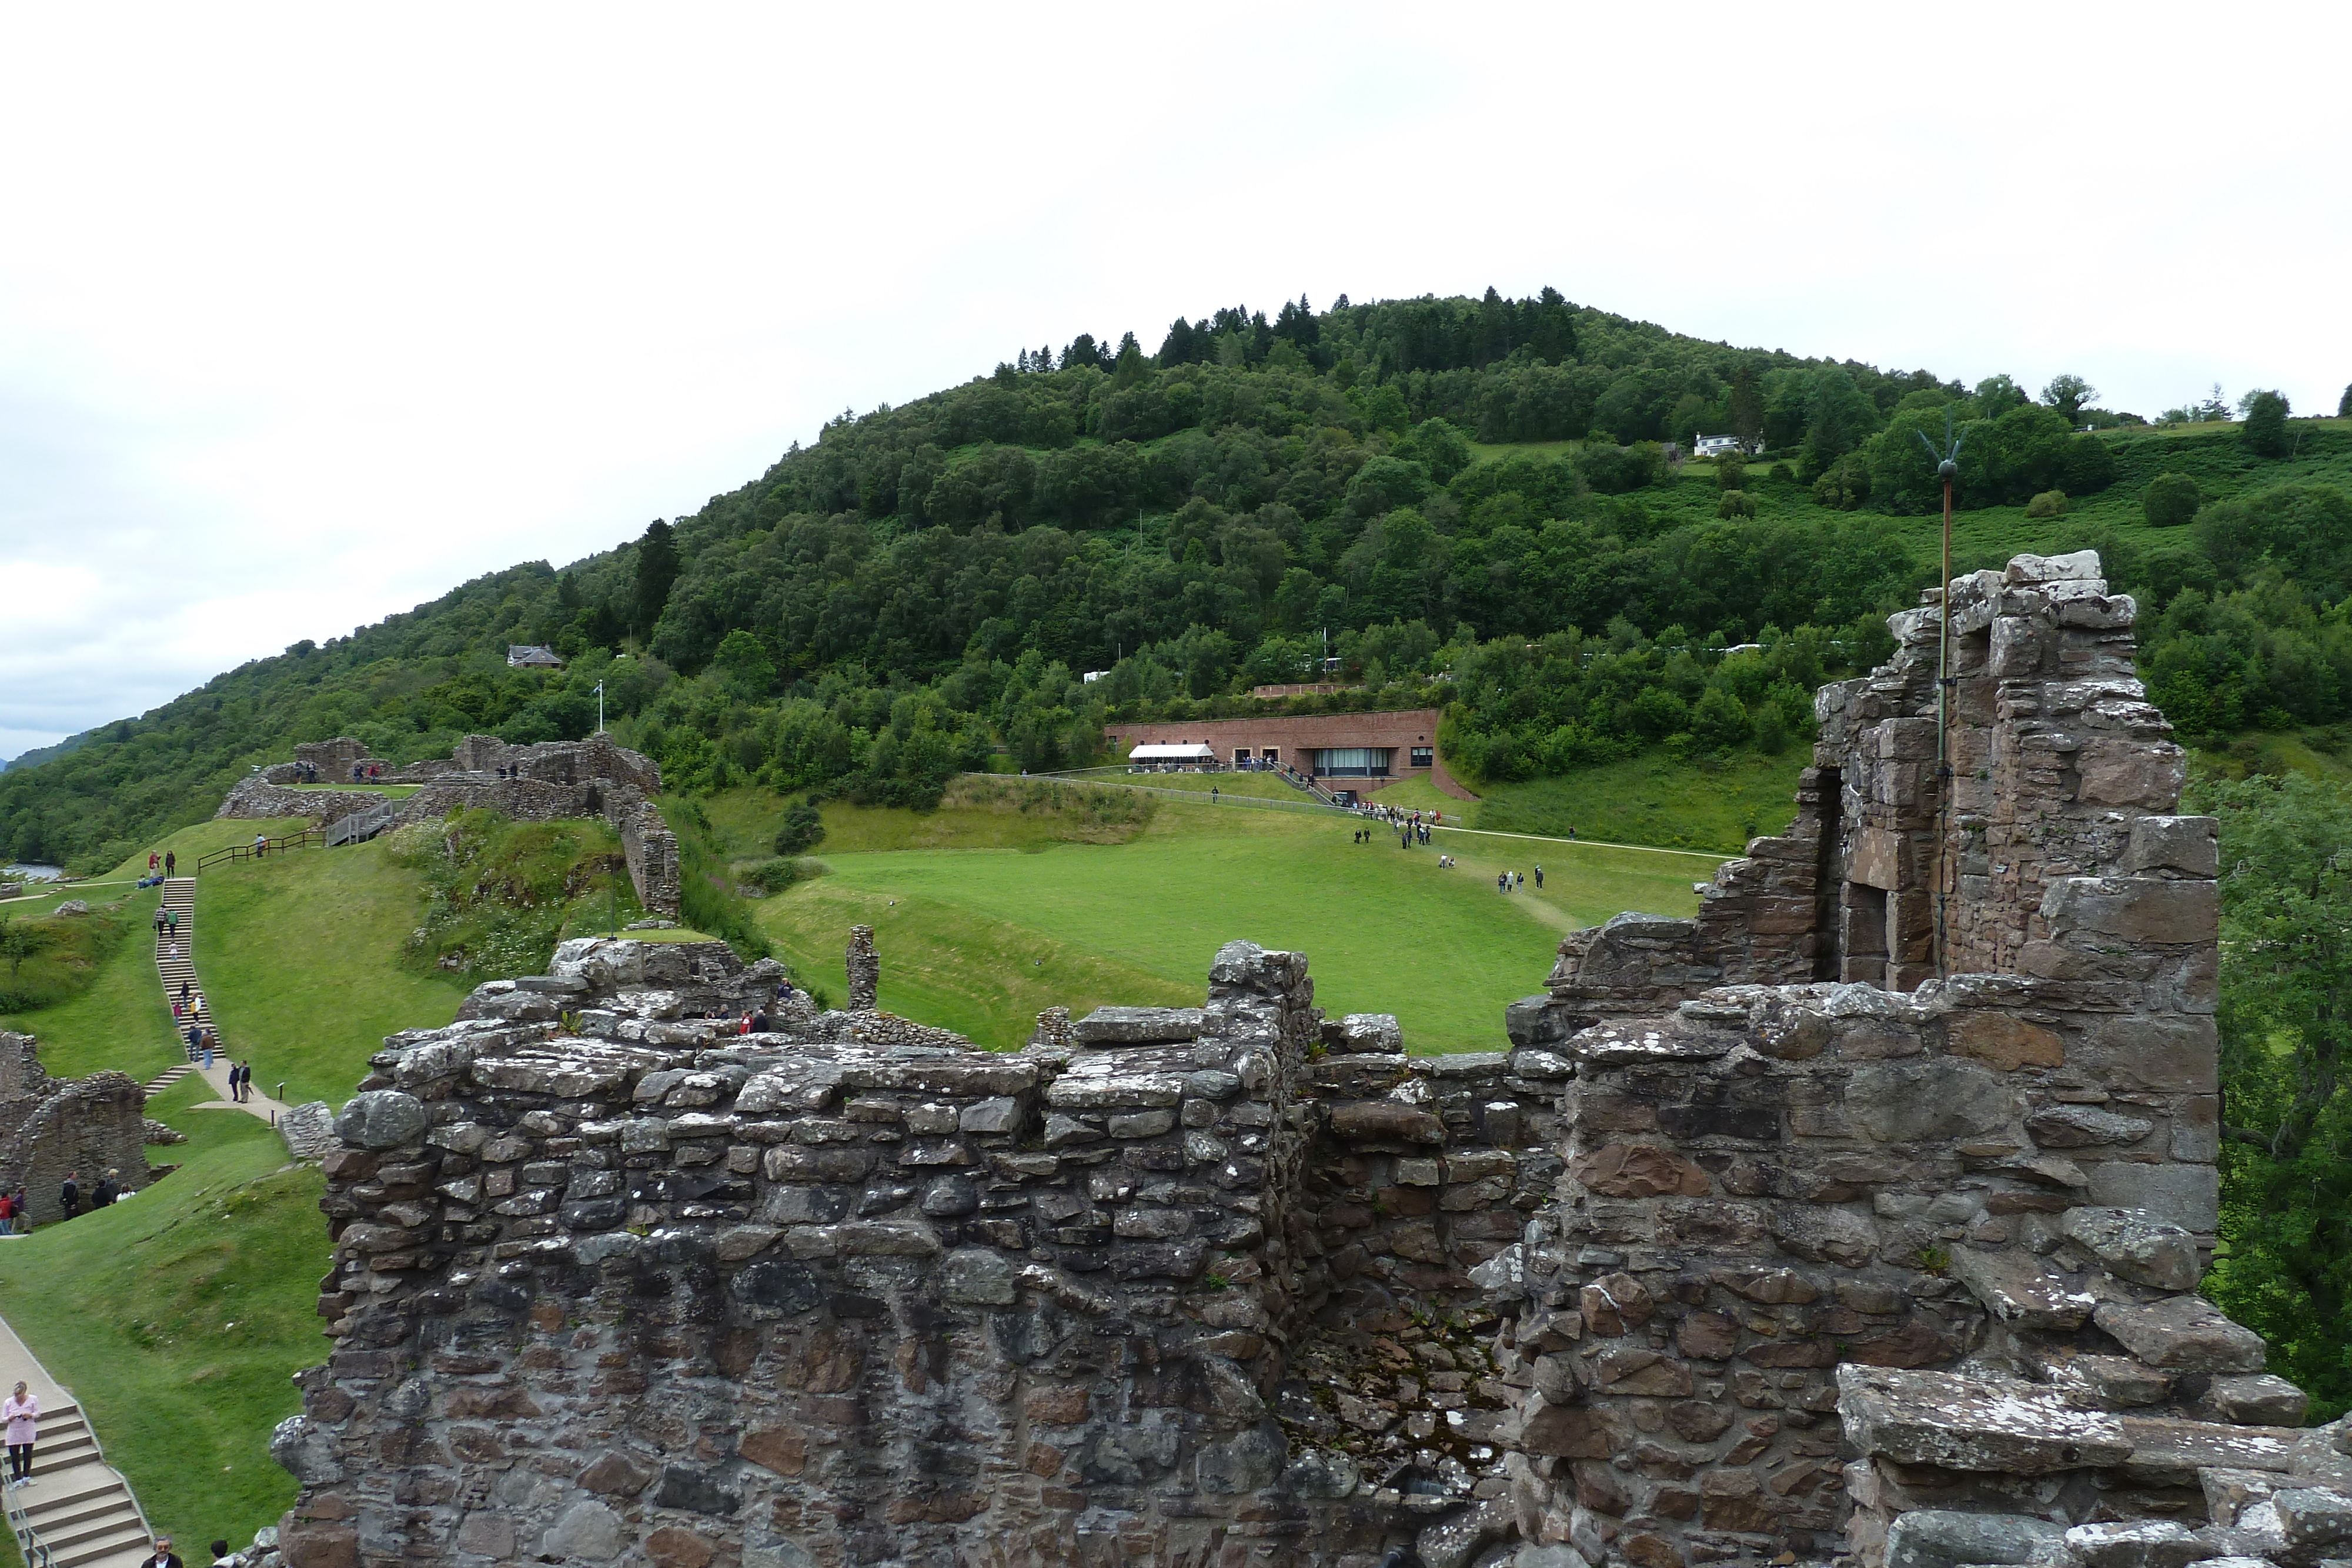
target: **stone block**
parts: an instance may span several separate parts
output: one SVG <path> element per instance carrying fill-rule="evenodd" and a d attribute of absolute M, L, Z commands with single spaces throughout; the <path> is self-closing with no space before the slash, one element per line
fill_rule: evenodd
<path fill-rule="evenodd" d="M 2223 1419 L 2235 1424 L 2301 1427 L 2307 1411 L 2308 1397 L 2298 1386 L 2273 1374 L 2215 1376 L 2208 1390 L 2204 1402 Z"/>
<path fill-rule="evenodd" d="M 2117 1419 L 2108 1414 L 2071 1409 L 2054 1392 L 2040 1385 L 1935 1372 L 1863 1368 L 1847 1364 L 1837 1370 L 1838 1408 L 1848 1440 L 1861 1452 L 1906 1465 L 1931 1465 L 1949 1469 L 2034 1475 L 2122 1463 L 2134 1449 Z"/>
<path fill-rule="evenodd" d="M 2093 1203 L 2112 1207 L 2144 1209 L 2158 1223 L 2176 1226 L 2197 1234 L 2211 1234 L 2218 1226 L 2218 1176 L 2212 1166 L 2179 1164 L 2155 1165 L 2107 1160 L 2086 1167 L 2090 1181 L 2088 1192 Z"/>
<path fill-rule="evenodd" d="M 1968 1139 L 2011 1124 L 2020 1109 L 2017 1095 L 2003 1077 L 1975 1062 L 1950 1057 L 1928 1057 L 1875 1063 L 1855 1070 L 1848 1084 L 1846 1110 L 1866 1136 L 1888 1145 Z"/>
<path fill-rule="evenodd" d="M 1073 1038 L 1082 1046 L 1100 1049 L 1192 1040 L 1200 1036 L 1205 1016 L 1202 1009 L 1104 1006 L 1072 1024 Z"/>
<path fill-rule="evenodd" d="M 2129 1113 L 2112 1112 L 2091 1104 L 2061 1103 L 2036 1111 L 2027 1118 L 2026 1127 L 2036 1144 L 2044 1148 L 2073 1148 L 2097 1145 L 2119 1146 L 2132 1145 L 2146 1137 L 2156 1124 L 2149 1118 Z"/>
<path fill-rule="evenodd" d="M 1965 1247 L 1953 1250 L 1950 1269 L 1996 1318 L 2020 1328 L 2042 1330 L 2073 1330 L 2087 1320 L 2097 1301 L 2095 1296 L 2071 1289 L 2065 1281 L 2045 1270 L 2032 1255 L 2011 1249 L 1985 1251 Z"/>
<path fill-rule="evenodd" d="M 2102 1302 L 2094 1313 L 2094 1322 L 2149 1366 L 2175 1372 L 2255 1373 L 2263 1370 L 2266 1354 L 2260 1335 L 2230 1321 L 2220 1310 L 2200 1297 L 2184 1295 L 2145 1305 L 2116 1301 Z"/>
<path fill-rule="evenodd" d="M 2060 1232 L 2096 1257 L 2110 1272 L 2131 1281 L 2169 1291 L 2192 1291 L 2201 1277 L 2202 1267 L 2195 1239 L 2186 1229 L 2161 1222 L 2143 1210 L 2087 1206 L 2068 1209 L 2057 1221 Z"/>
<path fill-rule="evenodd" d="M 335 1118 L 334 1132 L 344 1143 L 377 1152 L 419 1142 L 429 1122 L 423 1103 L 413 1096 L 396 1090 L 377 1090 L 356 1094 Z"/>
<path fill-rule="evenodd" d="M 1953 1054 L 1973 1059 L 2001 1071 L 2011 1071 L 2021 1066 L 2062 1067 L 2067 1060 L 2063 1039 L 2055 1031 L 2004 1013 L 1957 1010 L 1942 1019 L 1947 1049 Z"/>
<path fill-rule="evenodd" d="M 2064 1533 L 2064 1526 L 2028 1515 L 1969 1512 L 1944 1510 L 1916 1510 L 1898 1516 L 1887 1532 L 1885 1568 L 1957 1568 L 1962 1564 L 2024 1564 L 2035 1562 L 2037 1553 L 2055 1546 Z"/>
<path fill-rule="evenodd" d="M 2126 852 L 2117 868 L 2128 876 L 2171 873 L 2190 878 L 2218 877 L 2218 821 L 2212 817 L 2144 816 L 2134 819 Z"/>
<path fill-rule="evenodd" d="M 1702 1197 L 1711 1191 L 1710 1178 L 1702 1168 L 1667 1150 L 1648 1145 L 1611 1143 L 1569 1161 L 1570 1175 L 1588 1190 L 1611 1197 L 1646 1197 L 1675 1195 Z"/>
<path fill-rule="evenodd" d="M 1394 1142 L 1441 1145 L 1447 1138 L 1444 1123 L 1435 1115 L 1424 1110 L 1390 1101 L 1345 1103 L 1332 1110 L 1330 1125 L 1333 1134 L 1346 1141 L 1364 1143 Z"/>
<path fill-rule="evenodd" d="M 2168 1520 L 2136 1520 L 2081 1524 L 2064 1531 L 2063 1545 L 2070 1560 L 2084 1568 L 2186 1568 L 2214 1554 L 2212 1548 L 2180 1523 Z"/>
<path fill-rule="evenodd" d="M 2210 945 L 2218 940 L 2218 885 L 2210 882 L 2143 878 L 2076 876 L 2055 880 L 2045 894 L 2039 911 L 2053 940 L 2070 946 L 2105 941 L 2155 945 Z"/>

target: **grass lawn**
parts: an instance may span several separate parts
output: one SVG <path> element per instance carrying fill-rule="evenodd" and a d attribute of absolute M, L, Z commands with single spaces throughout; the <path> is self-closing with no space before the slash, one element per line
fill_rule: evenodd
<path fill-rule="evenodd" d="M 1563 836 L 1572 825 L 1580 839 L 1739 853 L 1752 836 L 1780 833 L 1795 816 L 1794 792 L 1799 775 L 1811 760 L 1810 746 L 1793 746 L 1776 758 L 1746 755 L 1728 764 L 1675 763 L 1658 753 L 1558 777 L 1489 787 L 1479 805 L 1475 825 L 1483 829 Z"/>
<path fill-rule="evenodd" d="M 131 884 L 145 874 L 145 850 L 114 870 L 63 893 L 93 902 L 118 899 L 137 925 L 128 937 L 94 969 L 88 988 L 69 998 L 33 1011 L 0 1019 L 0 1027 L 37 1035 L 44 1068 L 57 1076 L 76 1077 L 113 1067 L 142 1081 L 184 1058 L 158 979 L 148 925 L 161 899 L 161 888 L 138 889 Z M 184 869 L 208 851 L 248 841 L 257 830 L 277 834 L 303 825 L 301 819 L 207 821 L 154 841 L 155 852 L 175 852 Z"/>
<path fill-rule="evenodd" d="M 84 1405 L 110 1459 L 127 1475 L 154 1526 L 173 1534 L 183 1556 L 200 1562 L 201 1544 L 222 1535 L 240 1544 L 292 1502 L 296 1483 L 267 1456 L 271 1427 L 300 1407 L 289 1374 L 323 1359 L 329 1346 L 312 1310 L 331 1247 L 315 1207 L 323 1188 L 316 1167 L 289 1166 L 286 1149 L 271 1127 L 240 1112 L 191 1112 L 184 1107 L 210 1091 L 192 1077 L 151 1105 L 149 1112 L 191 1134 L 190 1144 L 152 1152 L 156 1160 L 181 1159 L 184 1166 L 133 1199 L 0 1246 L 0 1312 L 46 1366 Z"/>
<path fill-rule="evenodd" d="M 317 784 L 293 784 L 281 787 L 299 791 L 309 790 L 346 793 L 368 793 L 390 800 L 403 800 L 415 793 L 423 786 L 409 784 L 337 783 L 321 782 Z"/>
<path fill-rule="evenodd" d="M 382 839 L 363 845 L 234 862 L 205 873 L 198 894 L 194 956 L 226 1046 L 232 1056 L 253 1059 L 257 1085 L 272 1094 L 282 1079 L 289 1103 L 320 1098 L 340 1106 L 388 1032 L 446 1024 L 469 988 L 453 977 L 415 973 L 395 962 L 402 944 L 417 923 L 421 876 L 389 863 Z"/>
<path fill-rule="evenodd" d="M 1125 844 L 1050 843 L 1023 851 L 936 845 L 842 852 L 829 841 L 818 852 L 833 873 L 759 904 L 762 925 L 801 973 L 837 998 L 847 925 L 872 924 L 882 959 L 881 1005 L 907 1016 L 960 1030 L 992 1046 L 1018 1044 L 1043 1007 L 1058 1002 L 1080 1013 L 1101 1002 L 1198 1000 L 1216 946 L 1235 936 L 1308 953 L 1327 1010 L 1397 1013 L 1412 1048 L 1425 1051 L 1501 1048 L 1503 1006 L 1540 988 L 1562 933 L 1630 908 L 1682 915 L 1696 905 L 1690 883 L 1712 873 L 1710 860 L 1565 845 L 1543 847 L 1445 832 L 1431 849 L 1401 850 L 1387 834 L 1357 845 L 1353 821 L 1162 801 L 1149 828 Z M 1493 887 L 1499 869 L 1528 870 L 1543 862 L 1549 886 L 1506 897 Z M 1461 860 L 1451 871 L 1436 865 L 1441 851 Z M 886 839 L 880 826 L 845 838 Z"/>
<path fill-rule="evenodd" d="M 950 781 L 940 807 L 932 812 L 873 810 L 835 800 L 821 808 L 826 833 L 814 852 L 818 855 L 925 847 L 1041 849 L 1055 842 L 1121 842 L 1139 832 L 1153 815 L 1153 798 L 1131 790 L 1094 789 L 1052 780 L 965 777 Z M 708 797 L 701 802 L 723 852 L 735 862 L 767 859 L 790 800 L 763 789 L 736 789 Z"/>

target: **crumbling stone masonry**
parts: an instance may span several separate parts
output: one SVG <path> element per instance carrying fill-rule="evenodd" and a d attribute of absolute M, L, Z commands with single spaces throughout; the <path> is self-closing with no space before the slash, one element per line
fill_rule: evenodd
<path fill-rule="evenodd" d="M 491 737 L 468 736 L 448 758 L 385 768 L 384 782 L 421 786 L 396 804 L 392 821 L 397 824 L 440 819 L 459 809 L 488 808 L 523 821 L 600 815 L 619 832 L 635 890 L 645 907 L 673 916 L 678 913 L 680 867 L 677 841 L 648 798 L 661 792 L 658 765 L 598 734 L 581 740 L 513 746 Z M 353 764 L 370 765 L 362 742 L 343 737 L 297 746 L 297 761 L 272 765 L 237 782 L 215 814 L 216 818 L 310 817 L 322 822 L 382 806 L 383 798 L 358 790 L 293 789 L 305 766 L 315 767 L 323 783 L 346 780 Z"/>
<path fill-rule="evenodd" d="M 2352 1444 L 2343 1425 L 2304 1430 L 2302 1395 L 2263 1371 L 2263 1344 L 2191 1292 L 2214 1244 L 2214 824 L 2174 814 L 2179 758 L 2128 669 L 2130 605 L 2085 557 L 2019 561 L 1952 585 L 1960 674 L 1938 773 L 1933 613 L 1898 615 L 1893 663 L 1820 695 L 1821 737 L 1792 827 L 1721 871 L 1692 921 L 1630 915 L 1566 940 L 1547 991 L 1508 1009 L 1509 1052 L 1412 1060 L 1393 1019 L 1323 1016 L 1301 956 L 1228 944 L 1197 1009 L 1099 1009 L 1002 1055 L 865 1008 L 821 1014 L 798 996 L 748 1038 L 724 1021 L 772 997 L 780 972 L 708 944 L 567 943 L 549 976 L 482 987 L 450 1028 L 390 1038 L 324 1159 L 336 1261 L 320 1299 L 334 1349 L 272 1448 L 304 1484 L 280 1540 L 290 1568 L 547 1561 L 711 1568 L 1156 1563 L 1370 1568 L 1400 1548 L 1433 1568 L 1673 1568 L 1714 1562 L 2306 1565 L 2352 1557 Z"/>
<path fill-rule="evenodd" d="M 851 927 L 845 956 L 848 1009 L 852 1010 L 870 1010 L 875 1007 L 879 976 L 879 965 L 874 944 L 874 932 L 871 926 L 857 925 Z"/>
<path fill-rule="evenodd" d="M 62 1218 L 58 1191 L 67 1172 L 78 1172 L 86 1193 L 110 1169 L 124 1190 L 138 1190 L 152 1178 L 144 1153 L 148 1144 L 184 1141 L 176 1132 L 144 1118 L 144 1089 L 125 1074 L 109 1070 L 80 1080 L 54 1079 L 40 1066 L 35 1036 L 0 1031 L 0 1189 L 25 1188 L 34 1223 L 47 1223 Z"/>

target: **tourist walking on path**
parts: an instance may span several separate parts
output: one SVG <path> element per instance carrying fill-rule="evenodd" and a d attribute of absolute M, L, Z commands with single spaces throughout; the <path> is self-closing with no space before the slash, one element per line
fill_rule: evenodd
<path fill-rule="evenodd" d="M 0 1192 L 0 1236 L 13 1235 L 14 1210 L 13 1202 L 9 1196 L 4 1192 Z"/>
<path fill-rule="evenodd" d="M 79 1210 L 80 1194 L 75 1172 L 69 1170 L 61 1184 L 59 1197 L 65 1218 L 69 1218 L 76 1217 Z"/>
<path fill-rule="evenodd" d="M 39 1399 L 29 1393 L 26 1382 L 20 1380 L 15 1384 L 13 1395 L 0 1405 L 0 1421 L 5 1421 L 9 1466 L 7 1486 L 18 1488 L 28 1483 L 39 1415 Z"/>
<path fill-rule="evenodd" d="M 1539 863 L 1534 866 L 1534 877 L 1538 892 L 1544 888 L 1544 873 Z"/>
<path fill-rule="evenodd" d="M 164 869 L 167 876 L 175 875 L 176 864 L 176 852 L 166 852 L 164 858 Z"/>

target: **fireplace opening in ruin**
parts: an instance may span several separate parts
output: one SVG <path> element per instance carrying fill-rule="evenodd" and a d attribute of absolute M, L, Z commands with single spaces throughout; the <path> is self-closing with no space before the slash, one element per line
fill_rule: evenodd
<path fill-rule="evenodd" d="M 1884 987 L 1887 958 L 1886 923 L 1887 892 L 1857 881 L 1843 883 L 1841 938 L 1842 960 L 1839 979 Z"/>
<path fill-rule="evenodd" d="M 1833 767 L 1819 768 L 1819 780 L 1814 792 L 1819 800 L 1822 823 L 1816 841 L 1814 936 L 1811 977 L 1816 981 L 1834 981 L 1840 977 L 1840 945 L 1837 933 L 1838 848 L 1843 812 L 1843 789 L 1841 770 Z"/>

